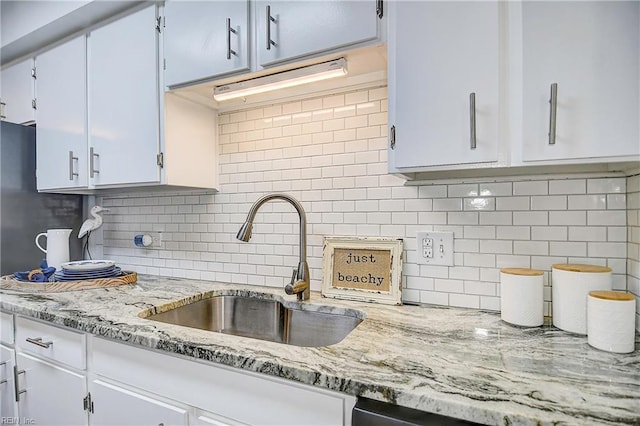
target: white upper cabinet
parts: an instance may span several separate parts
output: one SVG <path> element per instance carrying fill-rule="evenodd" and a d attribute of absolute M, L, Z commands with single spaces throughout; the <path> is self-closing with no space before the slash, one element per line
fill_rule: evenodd
<path fill-rule="evenodd" d="M 391 171 L 447 165 L 494 162 L 498 159 L 500 72 L 500 18 L 498 1 L 478 2 L 390 2 L 389 7 L 389 122 L 393 149 L 389 150 Z"/>
<path fill-rule="evenodd" d="M 88 95 L 89 103 L 89 176 L 96 187 L 108 185 L 160 183 L 160 168 L 157 157 L 160 153 L 159 116 L 159 81 L 158 32 L 156 28 L 156 6 L 151 6 L 131 14 L 89 33 Z"/>
<path fill-rule="evenodd" d="M 378 19 L 376 7 L 379 3 L 374 0 L 348 1 L 281 1 L 255 1 L 257 57 L 259 66 L 266 67 L 289 60 L 376 39 L 378 35 Z"/>
<path fill-rule="evenodd" d="M 186 83 L 214 78 L 221 75 L 249 70 L 249 38 L 251 34 L 249 23 L 249 4 L 248 0 L 234 1 L 215 1 L 211 2 L 170 0 L 165 4 L 164 42 L 165 60 L 165 84 L 169 87 Z"/>
<path fill-rule="evenodd" d="M 522 155 L 524 161 L 580 159 L 593 159 L 611 157 L 640 155 L 639 119 L 640 115 L 640 1 L 553 2 L 522 2 L 522 42 L 523 140 Z M 551 87 L 555 83 L 557 91 L 552 103 Z"/>
<path fill-rule="evenodd" d="M 35 112 L 32 102 L 35 98 L 34 93 L 34 81 L 33 74 L 34 63 L 33 59 L 29 59 L 5 68 L 0 71 L 1 80 L 0 85 L 0 119 L 10 122 L 19 124 L 30 123 L 34 121 L 35 117 Z"/>
<path fill-rule="evenodd" d="M 36 136 L 37 152 L 37 185 L 39 190 L 45 190 L 65 188 L 86 188 L 88 184 L 87 161 L 87 112 L 86 89 L 86 36 L 81 36 L 43 53 L 37 57 L 37 82 L 38 100 Z"/>

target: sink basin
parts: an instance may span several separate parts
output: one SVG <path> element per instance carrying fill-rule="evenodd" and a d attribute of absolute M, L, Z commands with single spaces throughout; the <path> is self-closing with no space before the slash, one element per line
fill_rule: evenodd
<path fill-rule="evenodd" d="M 341 309 L 341 313 L 329 313 L 289 307 L 277 300 L 249 297 L 224 295 L 212 297 L 145 317 L 148 319 L 188 327 L 305 347 L 319 347 L 335 344 L 343 340 L 362 320 L 357 311 Z"/>

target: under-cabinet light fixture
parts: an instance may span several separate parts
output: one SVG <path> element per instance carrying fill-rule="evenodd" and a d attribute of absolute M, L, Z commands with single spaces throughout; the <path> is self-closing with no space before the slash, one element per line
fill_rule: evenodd
<path fill-rule="evenodd" d="M 223 101 L 290 87 L 315 82 L 346 75 L 347 73 L 346 59 L 342 58 L 332 61 L 313 65 L 266 76 L 215 87 L 213 96 L 216 101 Z"/>

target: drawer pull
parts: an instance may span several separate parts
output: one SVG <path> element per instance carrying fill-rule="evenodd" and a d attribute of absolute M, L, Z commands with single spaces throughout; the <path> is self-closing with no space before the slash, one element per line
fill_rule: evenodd
<path fill-rule="evenodd" d="M 271 24 L 272 22 L 276 23 L 277 22 L 275 18 L 271 15 L 271 6 L 267 4 L 266 9 L 266 48 L 267 50 L 271 50 L 271 46 L 276 46 L 276 42 L 271 39 Z"/>
<path fill-rule="evenodd" d="M 226 22 L 226 30 L 227 52 L 227 57 L 226 55 L 227 60 L 230 60 L 232 55 L 237 56 L 237 52 L 235 51 L 231 48 L 231 34 L 237 34 L 237 30 L 231 27 L 231 19 L 227 17 Z"/>
<path fill-rule="evenodd" d="M 470 103 L 470 149 L 476 149 L 477 145 L 476 140 L 476 93 L 472 92 L 469 97 Z"/>
<path fill-rule="evenodd" d="M 48 348 L 54 343 L 51 341 L 47 342 L 43 342 L 41 337 L 37 337 L 39 338 L 26 338 L 26 341 L 30 343 L 34 344 L 43 348 Z"/>
<path fill-rule="evenodd" d="M 556 133 L 557 111 L 557 95 L 558 83 L 551 83 L 550 106 L 549 131 L 549 138 L 548 145 L 555 145 L 556 141 Z"/>
<path fill-rule="evenodd" d="M 18 370 L 18 367 L 14 365 L 13 369 L 14 371 L 14 380 L 15 398 L 16 402 L 20 402 L 20 396 L 22 393 L 26 393 L 27 391 L 26 389 L 22 390 L 19 389 L 18 376 L 18 375 L 26 373 L 25 372 L 25 370 Z"/>
<path fill-rule="evenodd" d="M 4 380 L 0 380 L 0 384 L 3 384 L 8 382 L 8 380 L 6 379 L 2 379 Z M 0 366 L 6 365 L 8 361 L 2 361 L 1 363 L 0 361 Z"/>

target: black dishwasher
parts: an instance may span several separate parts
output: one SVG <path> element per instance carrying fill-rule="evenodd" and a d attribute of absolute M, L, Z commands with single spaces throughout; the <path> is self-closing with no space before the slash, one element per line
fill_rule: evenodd
<path fill-rule="evenodd" d="M 412 426 L 437 425 L 441 426 L 468 425 L 478 425 L 478 423 L 448 417 L 433 413 L 429 413 L 413 409 L 373 400 L 365 398 L 358 398 L 357 402 L 352 411 L 352 426 Z"/>

